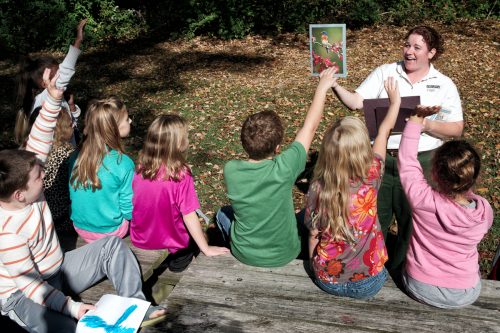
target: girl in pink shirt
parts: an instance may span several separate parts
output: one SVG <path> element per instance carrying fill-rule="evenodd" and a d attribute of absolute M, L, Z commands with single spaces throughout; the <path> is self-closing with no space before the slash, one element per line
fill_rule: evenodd
<path fill-rule="evenodd" d="M 194 185 L 192 174 L 185 157 L 189 142 L 188 137 L 188 129 L 186 121 L 178 115 L 171 114 L 158 117 L 149 127 L 142 150 L 140 151 L 136 170 L 133 180 L 133 206 L 132 221 L 130 225 L 130 234 L 132 243 L 139 248 L 148 249 L 167 249 L 171 254 L 168 259 L 169 268 L 174 271 L 181 271 L 188 265 L 197 249 L 192 242 L 193 239 L 197 246 L 205 255 L 211 256 L 229 253 L 228 249 L 221 247 L 208 246 L 205 236 L 200 225 L 196 211 L 200 207 Z"/>
<path fill-rule="evenodd" d="M 398 167 L 403 188 L 412 210 L 413 229 L 406 258 L 406 269 L 403 273 L 403 282 L 410 296 L 421 302 L 441 308 L 455 308 L 472 304 L 479 296 L 481 285 L 479 271 L 477 246 L 493 223 L 493 212 L 489 203 L 483 198 L 475 194 L 471 190 L 475 183 L 480 171 L 480 157 L 470 144 L 462 140 L 448 141 L 436 150 L 433 160 L 431 175 L 436 185 L 435 189 L 430 186 L 424 177 L 423 171 L 417 159 L 417 150 L 424 117 L 439 110 L 439 107 L 429 108 L 417 108 L 417 115 L 411 117 L 404 130 L 399 153 Z"/>

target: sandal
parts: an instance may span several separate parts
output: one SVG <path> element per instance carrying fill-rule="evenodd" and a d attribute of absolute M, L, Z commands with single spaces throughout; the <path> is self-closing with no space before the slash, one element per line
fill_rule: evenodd
<path fill-rule="evenodd" d="M 145 327 L 152 326 L 156 324 L 165 320 L 167 315 L 166 308 L 161 306 L 156 306 L 150 305 L 148 309 L 140 326 L 141 327 Z M 159 310 L 165 310 L 165 313 L 156 317 L 152 318 L 150 318 L 151 314 Z"/>

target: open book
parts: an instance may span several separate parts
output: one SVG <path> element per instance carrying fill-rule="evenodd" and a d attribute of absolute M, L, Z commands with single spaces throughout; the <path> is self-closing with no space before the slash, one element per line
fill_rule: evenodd
<path fill-rule="evenodd" d="M 110 332 L 133 333 L 137 332 L 149 306 L 150 302 L 134 298 L 121 297 L 116 295 L 107 294 L 102 296 L 100 300 L 96 304 L 96 309 L 87 312 L 79 321 L 77 325 L 76 333 L 91 333 Z"/>
<path fill-rule="evenodd" d="M 371 139 L 374 139 L 377 135 L 380 125 L 387 114 L 390 103 L 389 98 L 382 98 L 378 99 L 365 99 L 363 102 L 363 107 L 366 125 Z M 420 96 L 411 96 L 409 97 L 402 97 L 400 109 L 395 125 L 392 131 L 392 134 L 401 134 L 403 131 L 406 123 L 406 119 L 409 118 L 414 111 L 416 106 L 420 104 Z"/>

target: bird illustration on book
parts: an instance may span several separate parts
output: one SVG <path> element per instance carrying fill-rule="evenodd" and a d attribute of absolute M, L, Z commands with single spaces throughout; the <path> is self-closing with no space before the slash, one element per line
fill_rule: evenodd
<path fill-rule="evenodd" d="M 326 50 L 328 54 L 330 50 L 332 46 L 332 45 L 329 41 L 327 32 L 326 31 L 322 31 L 321 36 L 321 43 L 322 45 Z"/>
<path fill-rule="evenodd" d="M 97 329 L 102 328 L 107 333 L 134 333 L 136 329 L 132 328 L 122 327 L 121 325 L 132 313 L 132 312 L 136 310 L 138 306 L 134 304 L 134 305 L 129 306 L 116 322 L 115 324 L 107 324 L 102 318 L 98 316 L 92 315 L 87 316 L 81 319 L 81 322 L 85 324 L 88 328 L 95 328 Z"/>

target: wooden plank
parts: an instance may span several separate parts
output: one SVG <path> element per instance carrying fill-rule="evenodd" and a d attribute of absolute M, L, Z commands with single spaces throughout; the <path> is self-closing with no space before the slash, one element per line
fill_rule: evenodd
<path fill-rule="evenodd" d="M 170 319 L 162 325 L 144 332 L 195 332 L 199 331 L 216 332 L 293 332 L 327 330 L 332 332 L 367 331 L 410 331 L 433 332 L 463 331 L 476 332 L 500 332 L 500 282 L 484 280 L 481 296 L 474 305 L 457 310 L 445 310 L 433 308 L 414 301 L 399 290 L 392 281 L 388 281 L 376 298 L 367 301 L 336 297 L 325 293 L 315 286 L 304 270 L 303 262 L 296 260 L 283 268 L 257 268 L 241 264 L 231 256 L 207 257 L 200 255 L 184 275 L 164 304 L 169 307 Z"/>

